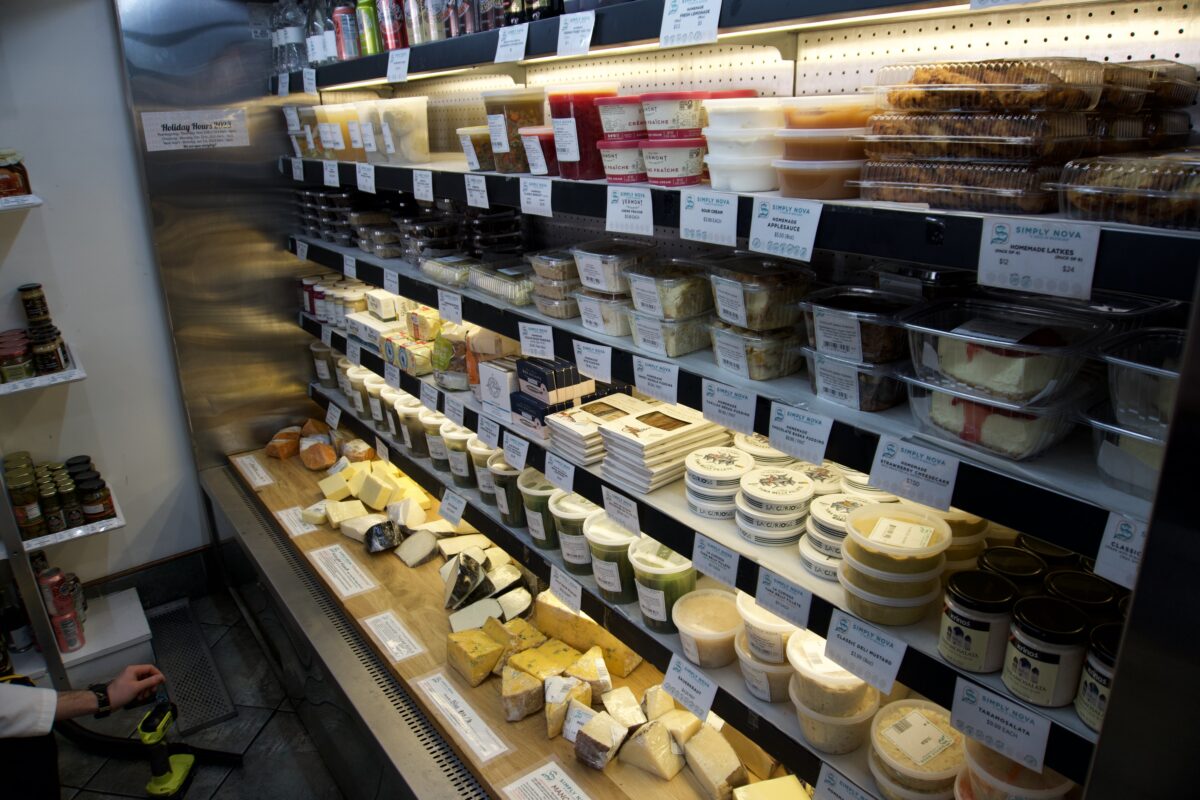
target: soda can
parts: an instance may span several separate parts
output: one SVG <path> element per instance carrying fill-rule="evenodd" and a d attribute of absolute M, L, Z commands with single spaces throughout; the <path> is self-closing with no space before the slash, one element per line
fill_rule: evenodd
<path fill-rule="evenodd" d="M 359 57 L 359 38 L 355 7 L 351 5 L 339 5 L 333 10 L 332 17 L 336 39 L 338 60 L 349 60 Z"/>
<path fill-rule="evenodd" d="M 379 25 L 379 31 L 383 46 L 387 50 L 396 50 L 408 47 L 407 32 L 402 6 L 400 0 L 377 0 L 377 14 Z"/>
<path fill-rule="evenodd" d="M 55 585 L 53 590 L 54 604 L 49 610 L 51 614 L 64 614 L 75 610 L 75 607 L 70 578 L 70 574 L 64 573 L 63 580 Z"/>
<path fill-rule="evenodd" d="M 357 20 L 359 39 L 359 51 L 362 56 L 374 55 L 383 51 L 376 11 L 375 2 L 359 2 L 356 7 Z"/>
<path fill-rule="evenodd" d="M 50 617 L 60 651 L 66 653 L 77 651 L 84 646 L 85 640 L 83 628 L 74 611 L 63 614 L 57 614 Z"/>
<path fill-rule="evenodd" d="M 37 578 L 43 601 L 48 613 L 52 614 L 56 613 L 57 604 L 56 597 L 59 591 L 58 587 L 64 583 L 64 575 L 60 567 L 51 567 L 41 572 Z"/>
<path fill-rule="evenodd" d="M 71 600 L 71 610 L 74 610 L 80 622 L 85 624 L 87 617 L 87 604 L 80 579 L 73 573 L 66 573 L 65 578 L 67 588 L 68 587 Z"/>

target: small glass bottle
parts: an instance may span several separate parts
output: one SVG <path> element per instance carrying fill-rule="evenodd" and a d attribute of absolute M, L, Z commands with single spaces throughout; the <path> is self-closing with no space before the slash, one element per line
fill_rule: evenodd
<path fill-rule="evenodd" d="M 85 525 L 85 516 L 78 495 L 75 482 L 69 480 L 56 482 L 57 488 L 64 515 L 66 525 L 68 529 Z"/>
<path fill-rule="evenodd" d="M 23 478 L 9 484 L 9 491 L 15 517 L 23 540 L 29 540 L 46 534 L 47 526 L 39 504 L 37 486 L 31 478 Z"/>

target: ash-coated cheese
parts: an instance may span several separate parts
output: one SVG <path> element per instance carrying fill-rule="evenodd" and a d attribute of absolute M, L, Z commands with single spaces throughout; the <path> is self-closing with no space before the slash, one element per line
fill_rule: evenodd
<path fill-rule="evenodd" d="M 326 477 L 318 482 L 318 486 L 321 490 L 326 500 L 337 501 L 343 500 L 351 496 L 351 491 L 346 479 L 346 473 L 344 470 Z"/>
<path fill-rule="evenodd" d="M 341 532 L 348 537 L 359 542 L 364 542 L 367 531 L 373 526 L 387 521 L 386 515 L 369 513 L 361 516 L 343 520 L 340 525 Z"/>
<path fill-rule="evenodd" d="M 657 719 L 670 711 L 675 710 L 676 706 L 674 698 L 664 689 L 662 684 L 647 687 L 642 702 L 642 709 L 647 719 L 652 721 Z"/>
<path fill-rule="evenodd" d="M 362 483 L 358 496 L 366 505 L 374 509 L 382 511 L 386 508 L 394 490 L 393 485 L 389 479 L 383 476 L 369 475 Z"/>
<path fill-rule="evenodd" d="M 313 525 L 320 525 L 326 523 L 328 519 L 326 510 L 327 500 L 321 500 L 302 510 L 301 515 L 304 522 Z"/>
<path fill-rule="evenodd" d="M 607 713 L 602 711 L 591 717 L 578 732 L 574 742 L 576 759 L 594 769 L 603 770 L 616 754 L 628 733 L 628 728 L 616 720 Z"/>
<path fill-rule="evenodd" d="M 566 675 L 577 678 L 589 684 L 593 696 L 598 697 L 612 690 L 613 686 L 610 673 L 604 660 L 602 650 L 598 647 L 592 647 L 566 670 Z"/>
<path fill-rule="evenodd" d="M 563 674 L 567 668 L 579 658 L 580 652 L 561 641 L 552 639 L 538 647 L 515 654 L 509 660 L 509 665 L 527 672 L 542 680 L 552 676 Z"/>
<path fill-rule="evenodd" d="M 327 502 L 326 512 L 330 524 L 336 531 L 344 521 L 364 516 L 368 513 L 361 502 L 357 500 L 349 500 L 337 502 Z"/>
<path fill-rule="evenodd" d="M 503 648 L 481 630 L 474 629 L 447 634 L 447 662 L 472 686 L 478 686 L 489 676 Z"/>
<path fill-rule="evenodd" d="M 617 721 L 628 728 L 643 724 L 647 721 L 635 696 L 628 687 L 622 686 L 603 694 L 601 700 L 605 710 Z"/>
<path fill-rule="evenodd" d="M 570 704 L 573 701 L 590 708 L 592 697 L 590 687 L 578 679 L 565 676 L 552 676 L 544 681 L 545 711 L 548 738 L 553 739 L 562 733 Z"/>
<path fill-rule="evenodd" d="M 719 732 L 710 726 L 704 725 L 684 744 L 686 763 L 709 800 L 731 800 L 733 788 L 746 784 L 748 780 L 746 771 L 733 748 Z"/>
<path fill-rule="evenodd" d="M 542 681 L 527 673 L 507 665 L 502 671 L 501 699 L 506 721 L 512 722 L 518 721 L 540 711 L 544 704 L 544 690 Z"/>
<path fill-rule="evenodd" d="M 620 762 L 630 764 L 662 779 L 669 780 L 681 771 L 685 765 L 684 757 L 673 747 L 672 737 L 665 725 L 658 721 L 650 721 L 637 729 L 621 749 L 618 758 Z"/>
<path fill-rule="evenodd" d="M 572 611 L 548 590 L 537 595 L 535 617 L 537 627 L 548 636 L 560 639 L 573 647 L 583 650 L 596 646 L 600 647 L 610 672 L 620 677 L 626 677 L 643 661 L 639 655 L 586 615 Z"/>

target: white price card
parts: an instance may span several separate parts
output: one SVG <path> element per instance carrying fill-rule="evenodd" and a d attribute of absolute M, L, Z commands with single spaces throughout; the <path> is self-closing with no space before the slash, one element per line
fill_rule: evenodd
<path fill-rule="evenodd" d="M 486 179 L 484 175 L 464 175 L 467 202 L 469 206 L 485 209 L 490 208 L 488 197 Z"/>
<path fill-rule="evenodd" d="M 287 129 L 288 133 L 299 133 L 302 129 L 299 121 L 298 110 L 297 106 L 284 106 L 283 110 L 287 124 Z"/>
<path fill-rule="evenodd" d="M 751 250 L 803 261 L 810 261 L 823 205 L 817 201 L 777 198 L 762 198 L 755 201 L 748 246 Z"/>
<path fill-rule="evenodd" d="M 689 46 L 717 41 L 718 26 L 722 0 L 667 0 L 664 7 L 660 30 L 660 47 Z"/>
<path fill-rule="evenodd" d="M 377 588 L 377 582 L 362 569 L 349 553 L 339 543 L 322 548 L 309 551 L 308 556 L 317 567 L 337 594 L 343 599 L 359 595 Z"/>
<path fill-rule="evenodd" d="M 736 587 L 736 581 L 740 555 L 709 538 L 698 533 L 695 536 L 692 558 L 693 564 L 697 570 L 731 587 Z"/>
<path fill-rule="evenodd" d="M 978 263 L 978 277 L 980 285 L 1079 299 L 1090 299 L 1100 233 L 1100 226 L 1039 218 L 1003 217 L 986 217 L 983 222 Z"/>
<path fill-rule="evenodd" d="M 296 243 L 296 254 L 299 259 L 303 260 L 307 260 L 308 254 L 308 242 L 298 241 Z"/>
<path fill-rule="evenodd" d="M 355 366 L 361 366 L 362 360 L 362 345 L 348 338 L 347 343 L 346 352 L 348 360 Z"/>
<path fill-rule="evenodd" d="M 1094 573 L 1130 589 L 1135 587 L 1138 570 L 1146 538 L 1146 524 L 1113 512 L 1109 516 L 1095 562 Z"/>
<path fill-rule="evenodd" d="M 386 650 L 392 662 L 399 662 L 424 652 L 424 648 L 407 629 L 392 610 L 361 619 L 362 624 Z"/>
<path fill-rule="evenodd" d="M 910 444 L 890 436 L 881 436 L 878 444 L 870 474 L 870 485 L 877 489 L 895 494 L 910 500 L 942 510 L 948 510 L 951 504 L 959 463 L 958 459 L 926 448 Z"/>
<path fill-rule="evenodd" d="M 438 289 L 438 309 L 441 316 L 445 319 L 456 324 L 462 324 L 463 320 L 461 295 L 444 289 Z"/>
<path fill-rule="evenodd" d="M 348 278 L 357 279 L 357 263 L 355 257 L 350 255 L 343 255 L 343 272 Z"/>
<path fill-rule="evenodd" d="M 385 363 L 384 373 L 385 381 L 390 388 L 400 389 L 400 370 L 398 366 L 390 363 Z"/>
<path fill-rule="evenodd" d="M 288 96 L 290 92 L 290 74 L 285 72 L 286 73 L 279 73 L 277 77 L 277 95 L 283 97 Z"/>
<path fill-rule="evenodd" d="M 807 628 L 812 596 L 810 592 L 789 580 L 765 568 L 760 567 L 755 594 L 755 602 L 762 608 L 769 611 L 801 628 Z"/>
<path fill-rule="evenodd" d="M 590 800 L 590 796 L 577 784 L 570 777 L 556 761 L 551 760 L 501 789 L 510 800 Z"/>
<path fill-rule="evenodd" d="M 606 486 L 602 486 L 603 505 L 610 518 L 615 522 L 636 535 L 641 534 L 637 502 Z"/>
<path fill-rule="evenodd" d="M 316 73 L 315 69 L 305 67 L 302 71 L 302 76 L 303 92 L 307 94 L 314 94 L 317 92 Z"/>
<path fill-rule="evenodd" d="M 387 73 L 386 78 L 389 83 L 398 83 L 407 81 L 411 53 L 409 48 L 402 48 L 402 49 L 390 51 L 388 57 Z"/>
<path fill-rule="evenodd" d="M 392 294 L 399 294 L 399 274 L 393 270 L 387 269 L 382 269 L 383 274 L 384 290 Z"/>
<path fill-rule="evenodd" d="M 611 371 L 612 347 L 588 343 L 575 339 L 573 344 L 576 364 L 580 373 L 601 382 L 608 383 L 612 382 Z"/>
<path fill-rule="evenodd" d="M 505 432 L 503 449 L 505 461 L 516 470 L 523 470 L 526 464 L 530 442 L 510 432 Z"/>
<path fill-rule="evenodd" d="M 420 390 L 420 402 L 428 409 L 436 412 L 439 394 L 438 388 L 430 383 L 422 383 Z"/>
<path fill-rule="evenodd" d="M 500 434 L 500 425 L 496 420 L 481 416 L 478 422 L 478 429 L 477 434 L 481 442 L 490 448 L 494 448 L 498 447 Z"/>
<path fill-rule="evenodd" d="M 325 186 L 334 187 L 339 187 L 338 165 L 338 161 L 322 160 L 323 182 Z"/>
<path fill-rule="evenodd" d="M 678 380 L 678 366 L 640 357 L 634 355 L 633 360 L 634 365 L 635 385 L 638 391 L 666 403 L 675 404 L 677 400 Z"/>
<path fill-rule="evenodd" d="M 466 499 L 460 495 L 447 489 L 444 493 L 440 501 L 439 512 L 440 516 L 447 521 L 456 526 L 461 522 L 463 513 L 466 507 Z"/>
<path fill-rule="evenodd" d="M 528 22 L 500 28 L 494 62 L 497 63 L 514 62 L 522 60 L 525 56 L 528 33 Z"/>
<path fill-rule="evenodd" d="M 464 421 L 465 409 L 463 403 L 459 400 L 447 394 L 444 400 L 444 413 L 446 417 L 457 425 L 464 426 Z"/>
<path fill-rule="evenodd" d="M 332 429 L 336 430 L 340 421 L 342 413 L 341 407 L 331 402 L 327 409 L 325 420 L 326 424 Z"/>
<path fill-rule="evenodd" d="M 327 346 L 332 347 L 333 326 L 329 325 L 322 325 L 321 341 Z"/>
<path fill-rule="evenodd" d="M 778 402 L 772 402 L 769 435 L 771 446 L 797 459 L 815 464 L 821 464 L 824 458 L 833 422 L 832 418 L 806 411 Z"/>
<path fill-rule="evenodd" d="M 544 473 L 549 481 L 555 486 L 565 492 L 570 493 L 574 491 L 574 482 L 575 466 L 564 459 L 547 451 L 545 459 L 545 468 Z"/>
<path fill-rule="evenodd" d="M 719 245 L 737 246 L 737 223 L 738 201 L 737 195 L 700 189 L 685 188 L 681 190 L 679 238 Z"/>
<path fill-rule="evenodd" d="M 549 359 L 554 359 L 553 329 L 548 325 L 519 322 L 519 336 L 522 355 Z"/>
<path fill-rule="evenodd" d="M 747 434 L 753 434 L 757 395 L 751 391 L 704 379 L 702 391 L 702 413 L 705 419 L 736 431 Z"/>
<path fill-rule="evenodd" d="M 469 748 L 480 762 L 484 763 L 510 750 L 507 746 L 460 693 L 444 672 L 438 671 L 417 681 L 418 686 L 459 740 Z"/>
<path fill-rule="evenodd" d="M 383 439 L 379 436 L 376 436 L 374 445 L 377 456 L 378 459 L 385 462 L 390 462 L 390 451 Z"/>
<path fill-rule="evenodd" d="M 676 652 L 671 658 L 663 679 L 662 688 L 672 697 L 700 719 L 705 719 L 708 715 L 715 697 L 717 684 L 698 667 Z"/>
<path fill-rule="evenodd" d="M 302 518 L 302 510 L 298 505 L 274 513 L 276 517 L 288 533 L 290 537 L 295 538 L 299 536 L 314 532 L 319 529 Z"/>
<path fill-rule="evenodd" d="M 1049 719 L 1016 702 L 979 686 L 959 676 L 955 684 L 955 692 L 951 710 L 951 723 L 954 728 L 979 741 L 995 751 L 1037 772 L 1041 773 L 1051 724 Z"/>
<path fill-rule="evenodd" d="M 304 182 L 304 167 L 303 160 L 299 158 L 291 158 L 291 169 L 293 181 Z"/>
<path fill-rule="evenodd" d="M 567 14 L 558 17 L 559 25 L 556 54 L 561 57 L 568 56 L 586 55 L 589 50 L 595 22 L 595 10 L 589 10 L 577 13 Z"/>
<path fill-rule="evenodd" d="M 825 656 L 885 694 L 891 693 L 900 666 L 908 646 L 905 642 L 836 608 L 832 614 L 826 642 Z"/>
<path fill-rule="evenodd" d="M 275 483 L 273 478 L 253 455 L 242 455 L 232 459 L 255 490 Z"/>
<path fill-rule="evenodd" d="M 623 233 L 650 236 L 654 235 L 652 192 L 648 187 L 637 187 L 609 185 L 607 191 L 606 232 Z"/>
<path fill-rule="evenodd" d="M 552 181 L 547 178 L 529 178 L 521 177 L 520 182 L 520 200 L 522 213 L 546 217 L 552 217 L 551 203 Z"/>
<path fill-rule="evenodd" d="M 376 192 L 375 177 L 375 165 L 368 163 L 360 163 L 356 165 L 356 183 L 358 191 L 375 194 Z"/>
<path fill-rule="evenodd" d="M 822 762 L 817 784 L 814 787 L 813 800 L 874 800 L 874 795 L 861 789 L 826 762 Z"/>
<path fill-rule="evenodd" d="M 574 612 L 579 612 L 581 603 L 582 589 L 581 584 L 568 574 L 555 565 L 551 565 L 551 575 L 549 588 L 553 594 Z"/>
<path fill-rule="evenodd" d="M 415 199 L 419 201 L 434 202 L 433 183 L 432 172 L 428 170 L 412 170 L 413 192 Z"/>

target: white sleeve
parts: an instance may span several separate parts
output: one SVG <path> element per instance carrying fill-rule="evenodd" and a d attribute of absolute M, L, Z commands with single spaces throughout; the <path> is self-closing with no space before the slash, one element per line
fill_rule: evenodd
<path fill-rule="evenodd" d="M 53 724 L 57 705 L 57 692 L 51 689 L 45 689 L 0 682 L 0 738 L 31 737 L 49 733 Z"/>

